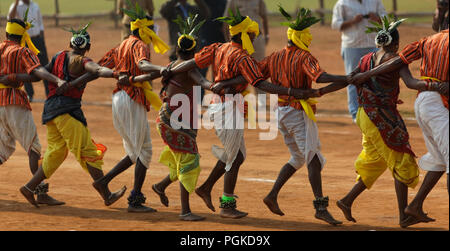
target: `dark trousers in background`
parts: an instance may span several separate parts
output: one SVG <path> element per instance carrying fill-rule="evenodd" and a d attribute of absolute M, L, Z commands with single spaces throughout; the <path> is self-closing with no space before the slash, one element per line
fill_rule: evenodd
<path fill-rule="evenodd" d="M 39 59 L 42 66 L 46 66 L 47 65 L 49 61 L 48 60 L 47 49 L 46 51 L 45 41 L 44 37 L 40 36 L 34 36 L 36 37 L 31 37 L 31 39 L 33 43 L 40 52 L 37 56 L 38 56 Z M 32 83 L 24 83 L 25 90 L 30 100 L 31 103 L 34 95 L 34 91 Z M 47 96 L 49 91 L 48 88 L 48 82 L 44 79 L 44 84 L 46 96 Z"/>

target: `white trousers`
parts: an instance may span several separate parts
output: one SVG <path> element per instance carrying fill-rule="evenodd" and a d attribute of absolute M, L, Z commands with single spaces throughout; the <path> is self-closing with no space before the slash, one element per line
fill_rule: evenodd
<path fill-rule="evenodd" d="M 421 92 L 418 96 L 415 102 L 415 113 L 418 124 L 422 130 L 425 142 L 428 152 L 424 156 L 420 158 L 419 163 L 420 168 L 426 171 L 445 171 L 449 174 L 449 110 L 445 108 L 440 95 L 436 92 L 426 91 L 428 92 Z"/>
<path fill-rule="evenodd" d="M 122 137 L 125 150 L 127 154 L 134 163 L 139 159 L 142 164 L 148 168 L 152 157 L 152 145 L 149 126 L 147 116 L 147 112 L 144 106 L 132 100 L 125 91 L 119 91 L 113 95 L 112 102 L 113 124 L 116 129 Z"/>
<path fill-rule="evenodd" d="M 297 170 L 305 164 L 309 164 L 316 154 L 318 156 L 322 169 L 326 161 L 326 160 L 321 153 L 321 146 L 318 133 L 318 128 L 316 123 L 307 117 L 304 111 L 296 109 L 287 105 L 282 107 L 278 107 L 277 111 L 278 115 L 278 127 L 290 152 L 292 158 L 287 162 Z"/>
<path fill-rule="evenodd" d="M 213 144 L 212 151 L 213 155 L 224 163 L 226 163 L 225 170 L 229 171 L 240 150 L 245 160 L 246 155 L 246 151 L 244 137 L 244 129 L 235 126 L 241 124 L 242 127 L 244 123 L 243 113 L 236 112 L 237 107 L 233 101 L 227 101 L 215 104 L 210 104 L 208 108 L 208 112 L 211 119 L 214 123 L 216 134 L 222 143 L 223 145 L 223 149 Z M 234 115 L 230 114 L 231 112 L 235 113 Z M 232 129 L 237 128 L 239 129 Z"/>
<path fill-rule="evenodd" d="M 36 128 L 31 111 L 21 106 L 13 105 L 6 106 L 0 106 L 0 159 L 2 163 L 6 162 L 13 153 L 15 152 L 16 140 L 20 143 L 27 153 L 33 151 L 39 154 L 41 153 L 41 146 L 38 137 Z"/>

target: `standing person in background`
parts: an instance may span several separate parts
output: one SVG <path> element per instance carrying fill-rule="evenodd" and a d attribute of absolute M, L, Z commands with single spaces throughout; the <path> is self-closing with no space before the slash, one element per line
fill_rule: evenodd
<path fill-rule="evenodd" d="M 228 0 L 203 0 L 209 9 L 210 13 L 210 17 L 206 21 L 201 30 L 201 36 L 204 40 L 204 46 L 207 46 L 217 42 L 222 43 L 226 43 L 224 32 L 223 34 L 222 29 L 223 23 L 215 19 L 220 17 L 224 14 L 227 4 Z"/>
<path fill-rule="evenodd" d="M 226 41 L 224 33 L 223 34 L 222 29 L 223 23 L 215 19 L 222 16 L 226 8 L 228 0 L 203 0 L 208 7 L 210 12 L 210 17 L 207 19 L 200 32 L 200 37 L 204 39 L 203 42 L 203 46 L 208 46 L 214 43 L 225 43 Z M 199 69 L 203 76 L 205 76 L 209 68 Z M 204 89 L 202 89 L 202 96 L 203 98 Z M 213 79 L 216 76 L 212 76 Z M 214 71 L 212 74 L 214 75 Z"/>
<path fill-rule="evenodd" d="M 28 19 L 32 20 L 33 26 L 27 31 L 30 36 L 32 41 L 35 46 L 40 52 L 37 56 L 38 56 L 40 63 L 44 66 L 48 64 L 48 59 L 44 36 L 44 29 L 43 20 L 40 9 L 37 3 L 31 0 L 16 0 L 10 7 L 7 17 L 8 21 L 14 18 L 21 18 L 25 16 L 25 12 L 29 9 L 28 14 Z M 31 83 L 25 83 L 24 86 L 30 102 L 32 102 L 34 94 L 34 90 Z M 49 92 L 48 87 L 48 80 L 43 80 L 44 83 L 46 96 L 47 96 Z"/>
<path fill-rule="evenodd" d="M 249 16 L 253 20 L 258 23 L 261 31 L 261 35 L 255 39 L 254 44 L 255 52 L 251 55 L 257 62 L 262 61 L 265 57 L 265 48 L 269 41 L 269 30 L 267 14 L 267 9 L 264 0 L 228 0 L 227 6 L 225 10 L 224 17 L 228 14 L 229 9 L 236 10 L 234 9 L 239 8 L 239 10 L 243 16 Z M 223 27 L 224 33 L 227 41 L 231 41 L 231 37 L 228 31 L 228 26 L 224 24 Z M 258 100 L 258 107 L 265 106 L 265 99 L 263 100 Z M 260 90 L 255 88 L 255 94 L 264 94 L 264 92 Z"/>
<path fill-rule="evenodd" d="M 195 0 L 195 5 L 188 4 L 188 0 L 168 0 L 161 6 L 160 13 L 164 19 L 166 19 L 168 25 L 170 42 L 171 50 L 169 56 L 170 61 L 174 61 L 177 60 L 176 49 L 179 36 L 180 30 L 178 26 L 174 21 L 179 16 L 186 20 L 190 15 L 195 16 L 197 13 L 199 16 L 199 20 L 209 19 L 210 13 L 209 9 L 204 0 Z M 199 39 L 200 44 L 199 49 L 203 47 L 203 39 L 201 36 Z M 202 74 L 205 75 L 206 71 Z"/>
<path fill-rule="evenodd" d="M 441 31 L 449 28 L 449 15 L 448 17 L 449 11 L 449 0 L 437 0 L 437 6 L 434 17 L 433 18 L 433 22 L 432 27 L 434 31 L 439 32 Z"/>
<path fill-rule="evenodd" d="M 153 17 L 154 11 L 154 7 L 153 0 L 128 0 L 134 6 L 128 6 L 127 0 L 119 0 L 118 3 L 117 9 L 117 13 L 121 18 L 122 16 L 122 21 L 121 40 L 123 41 L 131 35 L 130 24 L 130 17 L 124 14 L 122 10 L 123 9 L 128 9 L 133 8 L 136 3 L 136 2 L 146 11 L 149 16 Z"/>
<path fill-rule="evenodd" d="M 333 9 L 332 28 L 341 31 L 342 35 L 341 54 L 344 61 L 346 74 L 349 74 L 357 67 L 361 57 L 371 52 L 376 52 L 375 38 L 376 34 L 369 34 L 365 33 L 366 27 L 369 26 L 369 21 L 381 22 L 381 17 L 387 14 L 381 0 L 339 0 L 335 5 Z M 352 117 L 354 123 L 356 123 L 356 117 L 358 109 L 357 92 L 355 85 L 349 85 L 347 88 L 349 113 Z"/>

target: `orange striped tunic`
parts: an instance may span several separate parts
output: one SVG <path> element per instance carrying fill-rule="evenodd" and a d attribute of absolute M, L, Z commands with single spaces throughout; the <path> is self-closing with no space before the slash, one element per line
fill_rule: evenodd
<path fill-rule="evenodd" d="M 125 73 L 130 76 L 136 76 L 144 74 L 138 67 L 138 63 L 143 60 L 150 61 L 150 47 L 141 40 L 135 36 L 131 35 L 116 48 L 109 51 L 99 62 L 100 65 L 110 68 L 115 68 L 115 71 L 121 73 Z M 129 95 L 132 100 L 145 106 L 148 112 L 150 109 L 150 103 L 146 98 L 143 89 L 138 87 L 121 85 L 117 82 L 117 87 L 112 93 L 116 93 L 123 90 Z"/>
<path fill-rule="evenodd" d="M 448 29 L 436 34 L 422 39 L 420 41 L 412 43 L 406 46 L 399 55 L 405 64 L 409 64 L 416 60 L 421 59 L 420 74 L 425 77 L 432 77 L 444 82 L 448 82 L 449 78 L 449 31 Z M 445 106 L 449 108 L 447 97 L 441 95 Z"/>
<path fill-rule="evenodd" d="M 117 54 L 117 51 L 119 46 L 117 46 L 106 53 L 98 62 L 99 65 L 105 67 L 112 69 L 116 68 L 115 67 L 115 58 Z"/>
<path fill-rule="evenodd" d="M 25 73 L 30 74 L 37 67 L 41 66 L 40 62 L 38 58 L 32 51 L 25 47 L 21 47 L 18 43 L 11 41 L 7 40 L 0 44 L 0 53 L 1 57 L 0 66 L 0 75 L 4 75 Z M 14 88 L 7 88 L 5 89 L 0 89 L 0 106 L 15 105 L 23 106 L 29 110 L 32 110 L 26 93 L 22 90 Z M 23 83 L 20 84 L 23 86 Z"/>
<path fill-rule="evenodd" d="M 286 46 L 283 50 L 273 53 L 260 62 L 260 67 L 265 79 L 271 78 L 272 83 L 281 86 L 288 88 L 311 89 L 312 85 L 312 81 L 316 81 L 324 71 L 320 66 L 317 59 L 308 52 L 295 46 Z M 279 106 L 290 106 L 301 111 L 303 108 L 299 102 L 287 102 L 279 101 Z M 280 98 L 287 101 L 295 98 L 284 95 L 280 95 Z"/>
<path fill-rule="evenodd" d="M 264 79 L 263 75 L 260 70 L 257 62 L 244 50 L 240 44 L 233 42 L 227 43 L 216 43 L 209 46 L 205 47 L 195 55 L 195 61 L 198 67 L 202 69 L 212 65 L 215 78 L 215 83 L 233 78 L 242 75 L 247 80 L 246 84 L 234 86 L 234 89 L 239 93 L 243 92 L 247 87 L 249 83 L 251 86 L 256 84 Z"/>

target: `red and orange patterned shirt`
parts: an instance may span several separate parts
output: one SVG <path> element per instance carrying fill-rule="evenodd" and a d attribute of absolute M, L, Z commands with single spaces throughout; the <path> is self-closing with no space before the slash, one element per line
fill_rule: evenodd
<path fill-rule="evenodd" d="M 257 62 L 244 50 L 240 44 L 233 42 L 227 43 L 216 43 L 209 46 L 205 47 L 195 55 L 195 62 L 199 68 L 205 68 L 211 65 L 215 76 L 214 82 L 218 82 L 231 79 L 241 75 L 247 80 L 246 84 L 237 85 L 233 88 L 239 93 L 243 92 L 247 87 L 249 83 L 251 86 L 256 84 L 264 79 L 263 75 L 260 70 Z"/>
<path fill-rule="evenodd" d="M 324 71 L 320 66 L 317 59 L 308 52 L 295 46 L 286 46 L 283 50 L 273 53 L 261 61 L 259 65 L 265 79 L 270 78 L 273 84 L 288 88 L 311 89 L 313 81 L 316 81 Z M 287 106 L 289 105 L 296 109 L 301 110 L 303 109 L 299 102 L 289 102 L 289 98 L 292 99 L 293 97 L 289 97 L 285 95 L 280 95 L 280 98 L 287 102 L 280 101 L 278 106 Z"/>
<path fill-rule="evenodd" d="M 21 47 L 19 43 L 7 40 L 0 44 L 0 54 L 1 58 L 0 65 L 0 75 L 19 74 L 24 73 L 31 74 L 32 71 L 41 65 L 39 59 L 32 51 L 25 47 Z M 15 105 L 23 106 L 29 110 L 31 110 L 31 108 L 27 95 L 23 90 L 15 88 L 6 88 L 4 89 L 0 89 L 0 106 Z M 21 87 L 24 85 L 21 83 Z"/>
<path fill-rule="evenodd" d="M 99 65 L 110 68 L 115 68 L 115 71 L 119 73 L 125 73 L 130 76 L 136 76 L 144 74 L 138 67 L 139 62 L 143 60 L 150 61 L 150 47 L 141 40 L 135 36 L 131 35 L 126 39 L 117 47 L 109 51 L 99 62 Z M 117 87 L 113 93 L 123 90 L 129 95 L 132 100 L 145 106 L 148 112 L 150 109 L 150 102 L 146 98 L 143 89 L 139 87 L 121 85 L 117 82 Z"/>
<path fill-rule="evenodd" d="M 449 30 L 447 29 L 431 36 L 423 38 L 419 41 L 410 44 L 405 47 L 399 55 L 405 64 L 409 64 L 416 60 L 421 59 L 420 74 L 424 77 L 431 77 L 439 80 L 443 82 L 448 82 L 449 78 Z M 442 95 L 442 99 L 447 109 L 449 108 L 448 102 L 448 98 Z"/>

